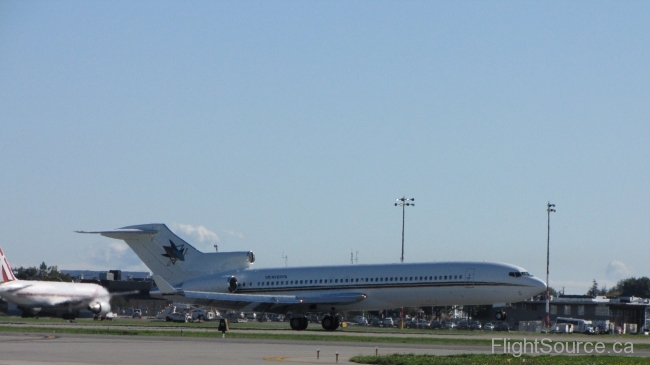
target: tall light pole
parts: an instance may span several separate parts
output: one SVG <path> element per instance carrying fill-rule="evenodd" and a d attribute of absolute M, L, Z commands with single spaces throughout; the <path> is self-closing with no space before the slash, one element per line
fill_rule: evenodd
<path fill-rule="evenodd" d="M 549 279 L 550 243 L 550 212 L 557 212 L 553 209 L 556 205 L 549 202 L 547 204 L 547 268 L 546 283 L 547 287 L 546 292 L 546 306 L 545 325 L 547 329 L 550 328 L 550 302 Z"/>
<path fill-rule="evenodd" d="M 402 245 L 401 262 L 404 262 L 404 235 L 405 213 L 405 207 L 408 206 L 414 206 L 414 202 L 413 204 L 414 198 L 408 198 L 402 197 L 404 198 L 399 198 L 395 200 L 399 201 L 395 203 L 395 206 L 401 206 L 403 209 L 403 215 L 402 236 Z"/>

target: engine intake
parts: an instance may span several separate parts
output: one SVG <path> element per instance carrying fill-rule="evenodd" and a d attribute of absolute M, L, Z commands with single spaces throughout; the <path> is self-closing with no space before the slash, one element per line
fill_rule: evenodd
<path fill-rule="evenodd" d="M 229 278 L 229 286 L 228 288 L 231 293 L 232 293 L 236 292 L 237 288 L 237 281 L 236 277 L 233 276 Z"/>
<path fill-rule="evenodd" d="M 89 303 L 88 310 L 90 311 L 94 314 L 97 315 L 102 315 L 108 313 L 111 309 L 111 305 L 107 302 L 98 301 L 90 304 Z"/>

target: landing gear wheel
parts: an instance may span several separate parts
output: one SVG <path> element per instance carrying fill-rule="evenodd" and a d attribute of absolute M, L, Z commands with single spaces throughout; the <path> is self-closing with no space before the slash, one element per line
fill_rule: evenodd
<path fill-rule="evenodd" d="M 302 320 L 301 326 L 300 326 L 299 330 L 305 330 L 308 326 L 309 322 L 307 318 L 303 317 Z"/>
<path fill-rule="evenodd" d="M 290 321 L 290 325 L 293 330 L 301 331 L 306 329 L 308 325 L 308 320 L 304 317 L 292 317 Z"/>
<path fill-rule="evenodd" d="M 322 322 L 322 327 L 327 331 L 333 331 L 337 329 L 339 327 L 340 323 L 338 317 L 334 316 L 327 315 L 322 318 L 321 324 Z"/>
<path fill-rule="evenodd" d="M 498 311 L 497 313 L 496 311 L 495 318 L 498 320 L 506 320 L 507 316 L 506 312 L 502 311 Z"/>
<path fill-rule="evenodd" d="M 328 331 L 331 331 L 331 327 L 333 326 L 333 322 L 334 322 L 331 316 L 327 315 L 325 316 L 323 316 L 321 322 L 323 328 Z"/>

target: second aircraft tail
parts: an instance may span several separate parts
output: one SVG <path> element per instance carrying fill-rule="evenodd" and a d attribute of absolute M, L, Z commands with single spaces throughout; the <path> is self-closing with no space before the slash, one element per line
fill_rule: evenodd
<path fill-rule="evenodd" d="M 2 249 L 0 247 L 0 261 L 1 265 L 0 272 L 0 283 L 8 282 L 17 280 L 4 254 Z"/>

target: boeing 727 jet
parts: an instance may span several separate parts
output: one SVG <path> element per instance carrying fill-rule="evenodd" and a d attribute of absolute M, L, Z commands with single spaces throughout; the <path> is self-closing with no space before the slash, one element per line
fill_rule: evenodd
<path fill-rule="evenodd" d="M 151 295 L 189 303 L 209 305 L 226 310 L 249 311 L 272 313 L 292 313 L 290 325 L 293 330 L 305 330 L 309 322 L 303 315 L 307 313 L 326 312 L 321 322 L 324 329 L 331 331 L 339 327 L 336 312 L 354 310 L 380 310 L 389 308 L 426 306 L 502 304 L 520 301 L 531 297 L 545 290 L 546 284 L 520 267 L 502 263 L 478 262 L 453 262 L 384 264 L 257 269 L 250 268 L 256 258 L 252 252 L 200 252 L 176 235 L 165 224 L 147 224 L 125 227 L 117 230 L 79 233 L 94 233 L 125 241 L 153 273 L 158 289 L 151 292 Z M 498 312 L 497 317 L 503 318 L 506 313 Z"/>

